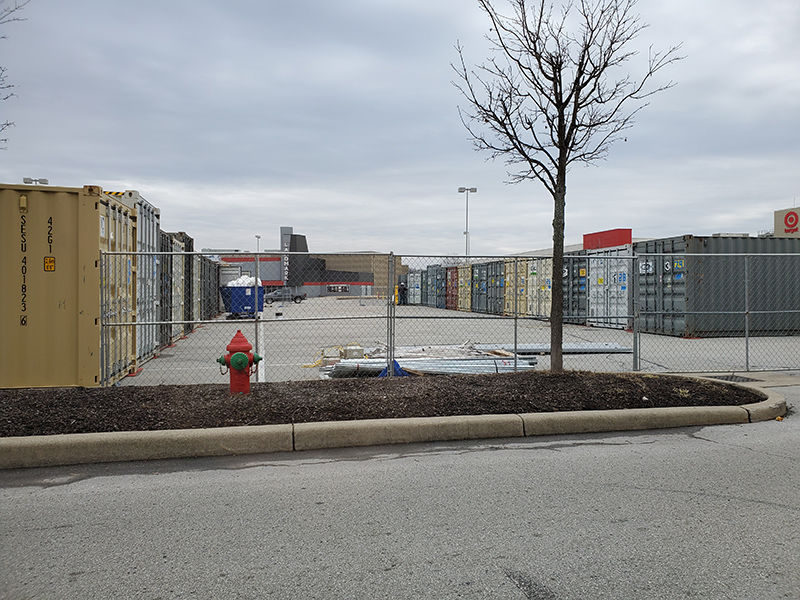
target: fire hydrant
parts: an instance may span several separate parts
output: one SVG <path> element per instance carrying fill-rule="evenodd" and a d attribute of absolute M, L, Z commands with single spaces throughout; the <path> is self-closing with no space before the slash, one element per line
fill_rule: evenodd
<path fill-rule="evenodd" d="M 230 394 L 250 394 L 250 376 L 254 373 L 257 363 L 263 359 L 257 354 L 251 353 L 252 346 L 239 329 L 227 347 L 228 354 L 217 359 L 218 364 L 227 365 L 230 372 Z"/>

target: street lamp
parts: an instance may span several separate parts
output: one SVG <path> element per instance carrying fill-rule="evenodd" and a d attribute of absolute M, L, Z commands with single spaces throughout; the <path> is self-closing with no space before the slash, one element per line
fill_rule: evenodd
<path fill-rule="evenodd" d="M 259 282 L 260 278 L 260 264 L 259 260 L 260 248 L 260 242 L 261 236 L 256 233 L 255 237 L 257 241 L 257 252 L 255 258 L 255 275 L 254 279 L 255 303 L 255 350 L 257 355 L 260 351 L 259 336 L 259 322 L 261 305 L 259 295 L 265 293 L 265 289 L 263 292 Z M 256 382 L 259 382 L 259 371 L 256 369 Z M 260 298 L 263 299 L 263 294 Z"/>
<path fill-rule="evenodd" d="M 49 184 L 49 180 L 45 178 L 39 178 L 37 179 L 25 177 L 24 179 L 23 177 L 23 183 L 26 184 L 36 184 L 47 185 Z"/>
<path fill-rule="evenodd" d="M 259 262 L 260 246 L 260 242 L 261 236 L 256 233 L 255 237 L 257 241 L 257 253 L 255 259 L 255 282 L 256 290 L 258 290 L 258 281 L 260 277 L 260 272 L 259 274 L 260 266 Z M 256 303 L 258 303 L 258 295 L 256 295 Z"/>
<path fill-rule="evenodd" d="M 466 212 L 465 229 L 464 234 L 466 237 L 466 249 L 465 253 L 468 258 L 470 254 L 469 245 L 469 222 L 468 201 L 470 192 L 474 193 L 478 192 L 476 187 L 469 188 L 465 187 L 459 187 L 457 192 L 466 194 Z"/>

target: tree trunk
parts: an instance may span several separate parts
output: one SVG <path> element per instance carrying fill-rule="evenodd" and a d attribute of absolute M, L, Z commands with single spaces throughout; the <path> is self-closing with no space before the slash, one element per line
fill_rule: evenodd
<path fill-rule="evenodd" d="M 563 373 L 563 356 L 562 352 L 564 299 L 563 284 L 565 212 L 566 184 L 566 166 L 563 170 L 559 169 L 554 197 L 553 245 L 552 295 L 550 321 L 551 328 L 550 351 L 551 373 Z"/>

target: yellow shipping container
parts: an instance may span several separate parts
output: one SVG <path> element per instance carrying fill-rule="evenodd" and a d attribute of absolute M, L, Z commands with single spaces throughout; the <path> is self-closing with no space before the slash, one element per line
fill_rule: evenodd
<path fill-rule="evenodd" d="M 472 286 L 472 270 L 471 265 L 462 265 L 458 267 L 458 303 L 457 310 L 471 312 Z"/>
<path fill-rule="evenodd" d="M 505 259 L 504 296 L 504 314 L 510 316 L 527 314 L 528 304 L 527 296 L 528 272 L 528 259 L 522 258 L 512 259 Z M 515 291 L 516 293 L 516 306 L 515 303 Z"/>
<path fill-rule="evenodd" d="M 101 381 L 112 382 L 129 373 L 136 360 L 135 322 L 136 318 L 136 257 L 130 254 L 112 254 L 101 257 L 101 311 L 105 337 L 102 341 Z M 99 204 L 100 231 L 99 250 L 112 253 L 120 252 L 127 253 L 136 252 L 136 216 L 134 203 L 121 193 L 102 193 Z"/>
<path fill-rule="evenodd" d="M 528 314 L 532 316 L 549 318 L 552 301 L 552 257 L 537 257 L 529 259 L 528 271 L 529 273 L 529 279 L 527 299 L 528 303 Z"/>
<path fill-rule="evenodd" d="M 0 184 L 0 304 L 0 387 L 99 386 L 106 379 L 124 374 L 133 360 L 135 341 L 133 327 L 108 328 L 106 344 L 101 341 L 101 301 L 119 322 L 135 322 L 135 265 L 129 256 L 117 259 L 105 278 L 106 286 L 101 290 L 100 250 L 121 251 L 135 250 L 135 209 L 118 199 L 105 195 L 100 187 L 67 188 Z M 101 356 L 101 349 L 106 351 L 107 357 Z"/>

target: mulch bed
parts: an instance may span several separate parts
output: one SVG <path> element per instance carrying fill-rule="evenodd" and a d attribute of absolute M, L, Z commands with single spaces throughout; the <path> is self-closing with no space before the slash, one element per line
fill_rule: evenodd
<path fill-rule="evenodd" d="M 719 382 L 680 377 L 624 373 L 567 372 L 559 375 L 546 372 L 526 372 L 509 374 L 327 380 L 253 384 L 251 395 L 230 396 L 227 384 L 177 386 L 136 386 L 101 388 L 0 389 L 0 437 L 94 432 L 179 429 L 388 418 L 520 413 L 687 406 L 741 405 L 763 400 L 758 392 Z"/>

